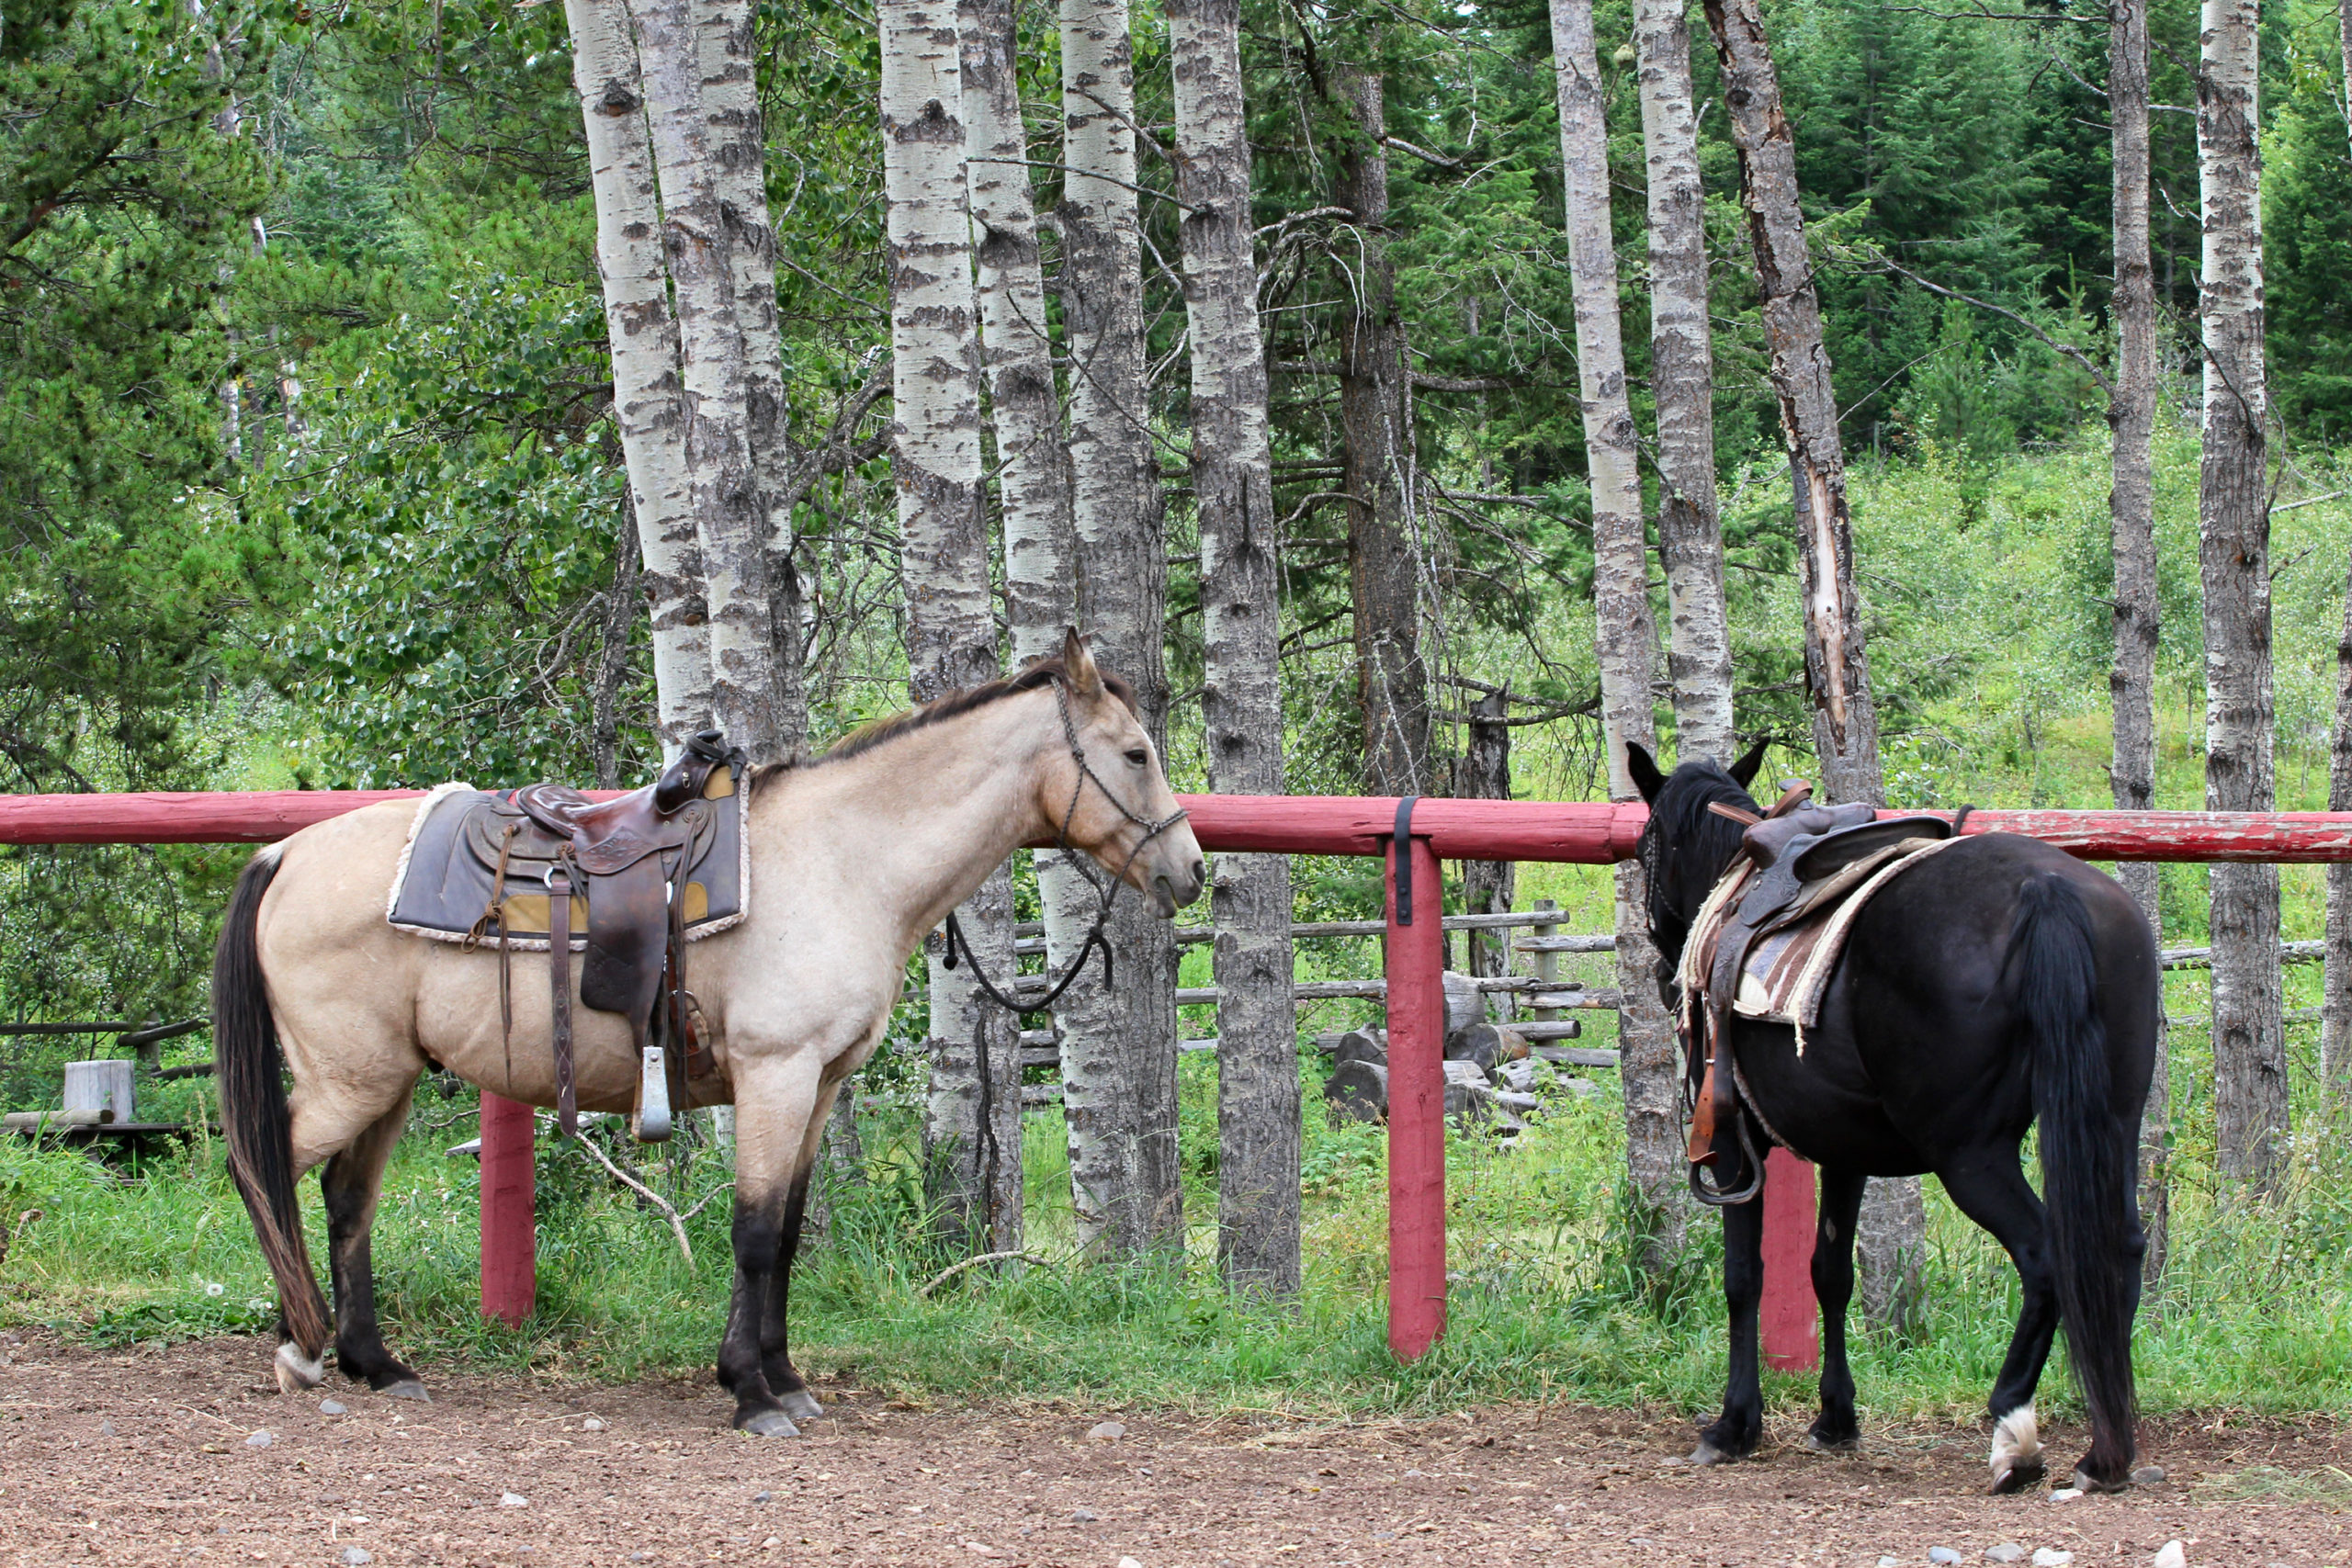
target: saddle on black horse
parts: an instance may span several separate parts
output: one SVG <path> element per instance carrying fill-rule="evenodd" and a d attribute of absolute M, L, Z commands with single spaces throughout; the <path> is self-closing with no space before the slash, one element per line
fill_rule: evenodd
<path fill-rule="evenodd" d="M 1811 785 L 1797 782 L 1762 818 L 1718 802 L 1709 809 L 1746 824 L 1741 852 L 1710 894 L 1689 934 L 1677 976 L 1681 994 L 1677 1023 L 1686 1055 L 1686 1092 L 1690 1108 L 1690 1159 L 1693 1190 L 1702 1201 L 1718 1204 L 1746 1201 L 1760 1185 L 1762 1167 L 1750 1149 L 1746 1188 L 1731 1192 L 1707 1185 L 1701 1172 L 1716 1159 L 1716 1130 L 1727 1116 L 1744 1140 L 1739 1073 L 1728 1043 L 1732 1014 L 1793 1025 L 1802 1056 L 1804 1028 L 1817 1021 L 1821 997 L 1855 917 L 1885 882 L 1955 836 L 1968 808 L 1951 820 L 1922 815 L 1880 819 L 1867 803 L 1824 807 L 1810 802 Z"/>
<path fill-rule="evenodd" d="M 629 1020 L 640 1070 L 636 1133 L 649 1142 L 669 1137 L 673 1108 L 684 1108 L 690 1081 L 713 1070 L 685 983 L 685 943 L 740 921 L 745 906 L 746 860 L 739 777 L 745 759 L 715 729 L 697 734 L 655 784 L 603 803 L 565 786 L 545 783 L 496 794 L 447 785 L 426 799 L 395 877 L 389 919 L 395 927 L 441 940 L 497 946 L 501 958 L 502 1025 L 512 1040 L 506 957 L 514 948 L 549 953 L 554 1061 L 561 1132 L 572 1135 L 577 1119 L 571 1015 L 571 953 L 583 951 L 579 987 L 582 1004 Z"/>

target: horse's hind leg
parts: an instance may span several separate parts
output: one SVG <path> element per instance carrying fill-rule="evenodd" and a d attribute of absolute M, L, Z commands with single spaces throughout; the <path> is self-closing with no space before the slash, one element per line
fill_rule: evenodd
<path fill-rule="evenodd" d="M 429 1397 L 415 1372 L 391 1357 L 381 1339 L 375 1306 L 370 1236 L 385 1168 L 404 1126 L 413 1085 L 384 1113 L 325 1163 L 321 1174 L 328 1224 L 338 1364 L 346 1376 L 393 1396 L 424 1400 Z"/>
<path fill-rule="evenodd" d="M 1859 1445 L 1860 1436 L 1855 1404 L 1855 1389 L 1847 1351 L 1846 1321 L 1854 1281 L 1853 1251 L 1855 1227 L 1867 1178 L 1858 1172 L 1824 1167 L 1821 1170 L 1818 1222 L 1811 1266 L 1812 1281 L 1820 1310 L 1823 1333 L 1820 1412 L 1808 1435 L 1808 1445 L 1817 1450 L 1850 1449 Z"/>
<path fill-rule="evenodd" d="M 2044 1207 L 2025 1179 L 2014 1148 L 1974 1150 L 1937 1173 L 1957 1208 L 2000 1241 L 2020 1274 L 2021 1311 L 1988 1407 L 1996 1425 L 1989 1459 L 1995 1493 L 2013 1493 L 2040 1479 L 2046 1469 L 2032 1401 L 2059 1322 L 2055 1281 L 2046 1241 Z"/>

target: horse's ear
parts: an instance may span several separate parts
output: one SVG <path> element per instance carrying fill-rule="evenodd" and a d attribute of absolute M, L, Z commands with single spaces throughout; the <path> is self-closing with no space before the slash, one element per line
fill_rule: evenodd
<path fill-rule="evenodd" d="M 1633 780 L 1645 803 L 1654 804 L 1666 782 L 1666 777 L 1648 750 L 1637 743 L 1628 741 L 1626 745 L 1628 769 Z"/>
<path fill-rule="evenodd" d="M 1770 742 L 1768 738 L 1759 740 L 1744 755 L 1732 764 L 1728 771 L 1732 778 L 1744 789 L 1748 788 L 1760 769 Z"/>
<path fill-rule="evenodd" d="M 1062 660 L 1072 694 L 1081 697 L 1091 697 L 1099 694 L 1102 688 L 1101 673 L 1085 641 L 1074 626 L 1067 629 L 1062 652 Z"/>

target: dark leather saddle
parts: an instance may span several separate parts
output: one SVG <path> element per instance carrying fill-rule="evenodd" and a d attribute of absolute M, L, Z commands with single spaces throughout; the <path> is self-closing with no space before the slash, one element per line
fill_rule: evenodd
<path fill-rule="evenodd" d="M 1952 819 L 1919 815 L 1880 819 L 1868 803 L 1825 807 L 1810 802 L 1811 785 L 1792 781 L 1779 802 L 1760 818 L 1725 805 L 1710 808 L 1746 824 L 1741 853 L 1724 876 L 1740 878 L 1733 903 L 1713 931 L 1693 931 L 1689 940 L 1701 944 L 1702 995 L 1685 998 L 1681 1016 L 1693 1114 L 1687 1156 L 1695 1167 L 1713 1163 L 1716 1129 L 1723 1116 L 1737 1113 L 1738 1092 L 1728 1049 L 1728 1020 L 1751 949 L 1766 935 L 1824 912 L 1860 886 L 1895 847 L 1910 840 L 1936 840 L 1952 837 L 1968 812 L 1964 807 Z M 1698 1190 L 1702 1201 L 1739 1202 L 1740 1199 Z"/>
<path fill-rule="evenodd" d="M 687 1077 L 709 1070 L 709 1054 L 695 1038 L 684 975 L 689 930 L 732 920 L 742 913 L 741 753 L 716 729 L 697 734 L 655 784 L 602 803 L 563 785 L 539 784 L 503 793 L 458 792 L 439 801 L 414 835 L 390 916 L 396 926 L 497 946 L 501 955 L 502 1015 L 511 1032 L 506 965 L 514 945 L 548 950 L 560 1122 L 566 1136 L 575 1131 L 577 1115 L 571 1021 L 571 953 L 584 949 L 579 987 L 582 1004 L 628 1019 L 641 1066 L 638 1134 L 651 1141 L 668 1136 L 672 1108 L 684 1105 Z"/>

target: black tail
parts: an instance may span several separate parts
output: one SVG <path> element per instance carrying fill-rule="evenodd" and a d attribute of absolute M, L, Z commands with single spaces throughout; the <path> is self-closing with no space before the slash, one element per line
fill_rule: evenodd
<path fill-rule="evenodd" d="M 216 1081 L 231 1173 L 254 1224 L 257 1240 L 279 1288 L 281 1316 L 293 1341 L 308 1360 L 317 1361 L 330 1336 L 329 1313 L 308 1258 L 296 1187 L 289 1109 L 282 1080 L 283 1064 L 257 949 L 259 908 L 279 868 L 279 856 L 265 852 L 248 864 L 236 884 L 216 949 L 212 989 Z"/>
<path fill-rule="evenodd" d="M 2008 957 L 2016 1000 L 2032 1041 L 2031 1070 L 2044 1179 L 2047 1227 L 2071 1364 L 2090 1412 L 2094 1441 L 2082 1467 L 2095 1483 L 2119 1486 L 2127 1481 L 2135 1453 L 2135 1404 L 2131 1341 L 2137 1280 L 2130 1190 L 2136 1128 L 2124 1128 L 2112 1109 L 2106 1027 L 2096 1006 L 2098 977 L 2090 915 L 2080 895 L 2061 874 L 2046 873 L 2024 883 Z"/>

